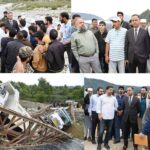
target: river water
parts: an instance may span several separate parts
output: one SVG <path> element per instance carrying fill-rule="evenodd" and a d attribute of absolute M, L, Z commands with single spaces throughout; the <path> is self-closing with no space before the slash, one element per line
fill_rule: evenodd
<path fill-rule="evenodd" d="M 84 150 L 84 142 L 78 139 L 73 139 L 71 140 L 67 140 L 66 142 L 62 143 L 52 144 L 48 144 L 43 146 L 31 148 L 20 148 L 16 150 Z"/>

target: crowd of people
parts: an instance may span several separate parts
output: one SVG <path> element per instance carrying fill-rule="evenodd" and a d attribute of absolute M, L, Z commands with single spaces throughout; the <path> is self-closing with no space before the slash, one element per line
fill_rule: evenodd
<path fill-rule="evenodd" d="M 61 12 L 58 17 L 60 22 L 60 24 L 53 23 L 53 19 L 50 15 L 45 16 L 45 20 L 36 20 L 35 22 L 29 23 L 26 20 L 25 16 L 18 16 L 18 19 L 15 20 L 13 16 L 13 12 L 9 11 L 5 11 L 3 18 L 0 19 L 0 72 L 3 73 L 46 73 L 50 73 L 65 72 L 66 70 L 65 58 L 64 53 L 66 52 L 68 55 L 69 63 L 67 67 L 71 66 L 71 39 L 70 41 L 71 35 L 71 25 L 68 12 Z"/>
<path fill-rule="evenodd" d="M 114 144 L 120 143 L 122 138 L 124 143 L 122 149 L 125 150 L 128 148 L 128 139 L 130 138 L 133 142 L 133 149 L 138 150 L 138 146 L 134 142 L 134 134 L 139 134 L 142 140 L 144 135 L 148 135 L 148 149 L 150 150 L 150 90 L 147 89 L 147 87 L 142 87 L 138 93 L 134 92 L 134 88 L 130 86 L 125 90 L 124 86 L 118 86 L 118 90 L 119 91 L 115 92 L 113 86 L 107 86 L 105 90 L 101 87 L 98 87 L 95 95 L 92 88 L 87 88 L 85 92 L 84 101 L 84 136 L 84 140 L 92 141 L 92 144 L 97 144 L 97 150 L 102 150 L 102 145 L 104 142 L 104 146 L 107 150 L 114 147 L 109 147 L 109 142 L 111 139 L 114 140 Z M 104 132 L 106 129 L 105 135 L 104 137 Z M 97 138 L 97 142 L 96 141 Z"/>
<path fill-rule="evenodd" d="M 71 48 L 76 61 L 75 65 L 78 70 L 75 70 L 84 73 L 135 73 L 137 72 L 142 73 L 150 72 L 150 61 L 149 57 L 150 51 L 150 27 L 148 27 L 147 19 L 140 18 L 140 16 L 136 14 L 132 14 L 130 22 L 124 21 L 124 12 L 119 11 L 114 18 L 111 19 L 112 23 L 112 28 L 108 31 L 106 27 L 107 25 L 105 21 L 100 21 L 98 24 L 98 20 L 93 18 L 91 22 L 91 27 L 87 28 L 84 20 L 77 14 L 74 15 L 72 19 L 73 20 L 72 24 L 74 27 L 71 38 Z"/>

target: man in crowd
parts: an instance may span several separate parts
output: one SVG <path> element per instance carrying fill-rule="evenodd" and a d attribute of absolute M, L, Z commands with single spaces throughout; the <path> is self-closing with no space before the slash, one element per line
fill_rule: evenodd
<path fill-rule="evenodd" d="M 1 20 L 4 24 L 6 22 L 8 18 L 7 17 L 8 12 L 6 11 L 3 12 L 4 15 L 2 19 Z"/>
<path fill-rule="evenodd" d="M 104 94 L 104 92 L 103 88 L 99 87 L 97 89 L 97 94 L 95 94 L 90 97 L 90 101 L 89 112 L 90 116 L 92 119 L 92 143 L 95 144 L 96 144 L 95 137 L 95 132 L 97 126 L 98 128 L 99 122 L 98 115 L 96 111 L 97 104 L 99 100 L 99 97 Z"/>
<path fill-rule="evenodd" d="M 101 71 L 100 62 L 99 64 L 98 55 L 99 50 L 97 41 L 93 33 L 85 28 L 84 21 L 82 18 L 77 18 L 76 21 L 76 26 L 78 30 L 79 31 L 74 32 L 72 35 L 71 39 L 71 43 L 72 51 L 75 57 L 79 64 L 80 69 L 82 73 L 89 73 L 93 71 L 96 73 L 100 73 Z"/>
<path fill-rule="evenodd" d="M 124 59 L 125 61 L 124 51 L 125 41 L 126 31 L 127 31 L 126 29 L 121 27 L 121 19 L 118 17 L 116 17 L 112 19 L 113 25 L 114 28 L 109 31 L 105 40 L 107 44 L 106 45 L 105 60 L 109 65 L 109 73 L 116 73 L 118 68 L 119 73 L 124 73 L 125 71 L 125 64 Z"/>
<path fill-rule="evenodd" d="M 48 50 L 45 55 L 45 58 L 48 63 L 48 72 L 52 73 L 61 72 L 63 70 L 65 62 L 64 57 L 64 45 L 60 42 L 57 40 L 58 32 L 54 29 L 53 28 L 50 32 L 50 36 L 51 42 L 49 45 Z"/>
<path fill-rule="evenodd" d="M 108 31 L 107 33 L 106 27 L 106 23 L 104 21 L 100 21 L 99 24 L 99 29 L 95 34 L 95 36 L 97 40 L 99 48 L 99 59 L 101 67 L 103 73 L 108 73 L 108 65 L 105 61 L 105 52 L 106 44 L 105 39 L 107 35 Z"/>
<path fill-rule="evenodd" d="M 22 42 L 23 38 L 23 34 L 20 30 L 17 34 L 17 39 L 14 40 L 8 43 L 6 47 L 5 63 L 5 71 L 6 73 L 10 73 L 12 70 L 17 60 L 17 56 L 19 52 L 19 49 L 24 46 Z"/>
<path fill-rule="evenodd" d="M 97 19 L 93 18 L 95 19 L 92 19 L 92 25 L 90 29 L 89 30 L 93 32 L 95 34 L 98 30 L 98 23 Z"/>
<path fill-rule="evenodd" d="M 141 28 L 145 29 L 146 31 L 148 29 L 147 22 L 147 20 L 145 19 L 140 19 L 140 24 Z"/>
<path fill-rule="evenodd" d="M 72 31 L 71 24 L 69 22 L 69 14 L 66 12 L 62 12 L 61 14 L 60 12 L 60 16 L 59 18 L 61 23 L 63 23 L 62 29 L 63 35 L 63 39 L 62 43 L 64 44 L 65 50 L 67 52 L 69 63 L 69 68 L 71 72 L 72 57 L 71 44 L 71 29 Z"/>
<path fill-rule="evenodd" d="M 11 41 L 13 41 L 15 36 L 16 36 L 17 33 L 15 29 L 10 29 L 9 33 L 9 37 L 3 37 L 1 40 L 1 72 L 4 73 L 5 73 L 5 61 L 6 49 L 4 48 L 6 48 L 8 43 Z"/>
<path fill-rule="evenodd" d="M 103 142 L 103 134 L 106 127 L 106 133 L 104 142 L 104 146 L 106 149 L 110 149 L 109 142 L 112 128 L 114 116 L 115 111 L 117 111 L 118 105 L 117 99 L 113 96 L 113 87 L 111 86 L 107 86 L 106 89 L 106 94 L 103 95 L 99 97 L 99 99 L 97 105 L 97 110 L 96 108 L 100 122 L 100 127 L 98 139 L 98 145 L 97 150 L 101 150 L 101 145 Z"/>
<path fill-rule="evenodd" d="M 88 109 L 89 109 L 90 102 L 90 98 L 93 93 L 93 89 L 92 88 L 88 88 L 87 91 L 87 93 L 85 97 L 84 98 L 84 106 L 83 104 L 84 112 L 84 140 L 87 140 L 87 138 L 90 142 L 91 140 L 91 119 L 89 115 Z"/>
<path fill-rule="evenodd" d="M 130 129 L 132 129 L 132 137 L 134 142 L 134 134 L 138 133 L 138 114 L 140 111 L 140 106 L 138 98 L 137 99 L 134 95 L 134 92 L 132 87 L 128 87 L 127 89 L 127 93 L 128 97 L 125 97 L 123 103 L 123 112 L 124 110 L 123 117 L 123 135 L 124 143 L 123 150 L 126 150 L 128 146 L 128 136 L 130 132 Z M 137 146 L 133 141 L 134 150 L 137 150 Z"/>
<path fill-rule="evenodd" d="M 140 100 L 139 98 L 140 102 L 140 114 L 138 120 L 139 124 L 138 122 L 139 129 L 141 132 L 142 126 L 142 121 L 146 108 L 148 108 L 149 104 L 149 100 L 147 98 L 147 87 L 142 87 L 140 91 L 141 95 Z"/>
<path fill-rule="evenodd" d="M 79 65 L 78 62 L 75 57 L 73 53 L 72 54 L 72 72 L 76 73 L 80 73 Z M 75 25 L 75 22 L 77 18 L 80 18 L 80 15 L 76 14 L 75 13 L 72 17 L 72 29 L 71 33 L 73 33 L 77 31 L 77 29 Z"/>
<path fill-rule="evenodd" d="M 53 22 L 53 20 L 51 16 L 46 16 L 45 18 L 45 22 L 47 29 L 47 33 L 46 31 L 47 35 L 49 35 L 51 30 L 54 29 Z"/>
<path fill-rule="evenodd" d="M 35 46 L 36 48 L 37 42 L 35 39 L 34 35 L 37 31 L 37 27 L 36 27 L 32 25 L 33 26 L 30 26 L 28 27 L 30 36 L 30 41 L 34 50 Z"/>
<path fill-rule="evenodd" d="M 121 25 L 122 27 L 127 29 L 128 31 L 130 28 L 130 26 L 128 22 L 124 21 L 124 13 L 120 11 L 119 12 L 118 10 L 117 15 L 121 20 Z"/>
<path fill-rule="evenodd" d="M 131 20 L 133 27 L 133 28 L 127 31 L 125 42 L 126 63 L 130 64 L 129 65 L 129 72 L 132 73 L 136 73 L 136 67 L 138 67 L 139 74 L 140 73 L 146 73 L 147 62 L 148 56 L 149 58 L 150 48 L 150 41 L 149 43 L 150 38 L 147 31 L 146 30 L 141 28 L 140 25 L 140 19 L 139 15 L 134 14 L 133 16 L 132 14 Z"/>
<path fill-rule="evenodd" d="M 5 24 L 9 29 L 14 28 L 18 33 L 19 29 L 19 26 L 16 20 L 13 19 L 13 13 L 12 12 L 8 12 L 7 18 L 9 19 L 5 22 Z"/>
<path fill-rule="evenodd" d="M 118 110 L 115 114 L 115 121 L 114 119 L 115 123 L 114 122 L 115 130 L 115 137 L 114 142 L 115 144 L 120 142 L 120 129 L 122 129 L 122 124 L 123 126 L 122 122 L 123 110 L 123 101 L 125 97 L 124 94 L 124 87 L 123 86 L 119 86 L 118 89 L 118 95 L 116 97 L 118 104 L 118 109 L 116 110 Z"/>

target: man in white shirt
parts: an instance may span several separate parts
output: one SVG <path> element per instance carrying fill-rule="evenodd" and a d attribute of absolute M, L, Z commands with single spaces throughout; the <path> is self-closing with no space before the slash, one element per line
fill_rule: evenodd
<path fill-rule="evenodd" d="M 92 121 L 92 143 L 95 144 L 96 144 L 95 137 L 95 132 L 96 128 L 99 123 L 98 115 L 96 111 L 97 103 L 99 99 L 100 96 L 103 95 L 104 91 L 103 88 L 99 87 L 97 89 L 97 94 L 95 94 L 90 97 L 90 101 L 89 110 L 88 109 L 89 113 L 90 117 L 91 115 Z"/>
<path fill-rule="evenodd" d="M 104 142 L 104 146 L 106 149 L 110 149 L 109 145 L 108 144 L 110 138 L 112 126 L 113 125 L 113 121 L 115 112 L 116 110 L 117 112 L 118 104 L 116 97 L 113 96 L 113 87 L 111 86 L 107 86 L 106 89 L 106 94 L 103 95 L 99 97 L 99 102 L 98 100 L 96 111 L 98 114 L 98 115 L 100 122 L 100 127 L 98 139 L 98 145 L 97 150 L 101 150 L 101 147 L 103 135 L 105 128 L 107 128 L 106 133 L 105 139 Z"/>

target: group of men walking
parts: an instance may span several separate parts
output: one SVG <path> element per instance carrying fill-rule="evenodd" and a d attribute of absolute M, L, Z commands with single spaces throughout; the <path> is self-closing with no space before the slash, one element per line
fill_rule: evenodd
<path fill-rule="evenodd" d="M 147 89 L 146 87 L 142 87 L 139 93 L 134 93 L 134 88 L 129 86 L 125 91 L 123 86 L 119 86 L 118 89 L 118 94 L 114 93 L 114 88 L 111 86 L 107 86 L 105 92 L 102 87 L 97 88 L 97 93 L 93 95 L 93 91 L 90 87 L 84 99 L 84 106 L 85 118 L 84 122 L 85 126 L 85 131 L 84 140 L 88 140 L 92 142 L 94 144 L 96 144 L 96 132 L 98 137 L 97 140 L 97 150 L 102 150 L 102 146 L 103 142 L 106 149 L 110 149 L 109 142 L 109 141 L 113 136 L 114 138 L 114 144 L 120 143 L 121 141 L 121 137 L 123 137 L 124 144 L 122 149 L 125 150 L 128 148 L 128 139 L 130 135 L 133 140 L 133 146 L 134 150 L 138 150 L 138 146 L 134 143 L 134 134 L 136 134 L 142 131 L 141 135 L 146 134 L 142 132 L 145 131 L 143 130 L 150 131 L 150 125 L 146 127 L 145 126 L 145 125 L 147 121 L 145 120 L 150 120 L 150 93 Z M 106 129 L 105 138 L 104 137 L 104 132 Z M 146 135 L 150 136 L 150 132 Z"/>

